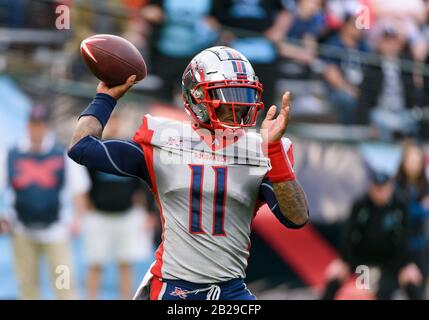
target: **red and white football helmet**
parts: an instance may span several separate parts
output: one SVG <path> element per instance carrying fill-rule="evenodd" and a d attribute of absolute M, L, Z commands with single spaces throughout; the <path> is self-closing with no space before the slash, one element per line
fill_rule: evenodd
<path fill-rule="evenodd" d="M 259 81 L 249 60 L 236 50 L 226 47 L 218 46 L 206 49 L 193 58 L 185 70 L 182 79 L 182 95 L 186 111 L 195 121 L 199 126 L 210 129 L 239 128 L 255 126 L 258 112 L 263 109 L 262 94 L 262 85 Z M 229 121 L 222 121 L 218 118 L 216 110 L 221 107 L 231 109 L 232 115 Z"/>

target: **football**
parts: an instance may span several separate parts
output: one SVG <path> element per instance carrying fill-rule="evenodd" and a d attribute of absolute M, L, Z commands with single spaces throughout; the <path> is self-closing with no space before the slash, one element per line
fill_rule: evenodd
<path fill-rule="evenodd" d="M 83 59 L 88 67 L 97 78 L 106 83 L 110 87 L 119 85 L 125 83 L 128 78 L 132 75 L 136 75 L 136 81 L 143 80 L 147 74 L 147 68 L 144 59 L 137 48 L 130 42 L 122 37 L 106 34 L 99 34 L 87 38 L 82 41 L 80 47 L 80 52 Z"/>

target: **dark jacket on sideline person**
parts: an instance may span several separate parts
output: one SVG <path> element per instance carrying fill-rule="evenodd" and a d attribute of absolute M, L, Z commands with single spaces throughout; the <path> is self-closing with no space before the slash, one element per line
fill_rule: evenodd
<path fill-rule="evenodd" d="M 402 199 L 396 194 L 394 194 L 388 204 L 382 207 L 377 207 L 367 195 L 354 203 L 351 215 L 348 220 L 344 229 L 342 240 L 342 255 L 344 260 L 350 264 L 353 268 L 359 265 L 364 264 L 390 268 L 399 269 L 410 262 L 410 258 L 408 250 L 408 228 L 407 209 L 405 204 Z"/>

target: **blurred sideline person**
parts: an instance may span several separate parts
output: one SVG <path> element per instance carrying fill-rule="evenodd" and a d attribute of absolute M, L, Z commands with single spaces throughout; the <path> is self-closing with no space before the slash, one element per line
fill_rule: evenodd
<path fill-rule="evenodd" d="M 284 32 L 289 41 L 284 41 L 280 38 L 277 42 L 279 52 L 282 57 L 291 59 L 296 62 L 303 65 L 311 65 L 315 60 L 317 56 L 317 41 L 325 31 L 326 27 L 326 22 L 322 12 L 322 0 L 298 0 L 295 6 L 291 6 L 285 20 L 288 22 L 283 25 L 285 29 Z"/>
<path fill-rule="evenodd" d="M 131 25 L 130 21 L 131 16 L 115 14 L 120 8 L 127 9 L 127 7 L 121 7 L 125 4 L 123 0 L 106 0 L 102 1 L 96 0 L 86 0 L 84 6 L 80 5 L 74 1 L 70 1 L 71 15 L 71 24 L 73 27 L 73 34 L 66 45 L 65 48 L 71 59 L 70 74 L 75 80 L 84 80 L 88 75 L 86 67 L 79 53 L 80 42 L 85 38 L 91 35 L 103 33 L 104 34 L 110 34 L 123 35 Z M 129 40 L 135 40 L 135 38 Z"/>
<path fill-rule="evenodd" d="M 410 256 L 408 248 L 408 223 L 406 206 L 400 197 L 394 192 L 395 188 L 394 181 L 386 173 L 372 173 L 372 180 L 368 192 L 365 196 L 354 203 L 351 214 L 344 229 L 341 247 L 341 258 L 333 261 L 328 267 L 326 272 L 327 282 L 322 299 L 334 299 L 338 290 L 359 265 L 366 265 L 370 267 L 378 267 L 381 273 L 381 277 L 378 284 L 378 289 L 375 293 L 376 297 L 383 300 L 391 299 L 394 292 L 398 287 L 404 288 L 410 299 L 424 299 L 418 288 L 422 283 L 422 274 Z"/>
<path fill-rule="evenodd" d="M 95 299 L 98 295 L 102 270 L 110 260 L 119 263 L 119 280 L 120 298 L 129 300 L 132 296 L 132 263 L 143 259 L 151 253 L 152 230 L 143 230 L 145 225 L 142 199 L 143 193 L 141 182 L 137 178 L 129 177 L 123 177 L 99 171 L 88 169 L 92 184 L 90 196 L 92 211 L 85 218 L 85 224 L 83 230 L 83 235 L 86 259 L 89 265 L 87 280 L 88 299 Z M 121 120 L 119 114 L 113 113 L 103 133 L 103 139 L 116 139 L 120 137 Z"/>
<path fill-rule="evenodd" d="M 214 44 L 218 38 L 219 25 L 215 19 L 211 16 L 215 0 L 201 0 L 197 1 L 181 0 L 170 1 L 162 0 L 150 0 L 147 6 L 142 9 L 142 17 L 153 26 L 152 53 L 152 57 L 154 72 L 162 79 L 163 84 L 157 95 L 164 99 L 170 100 L 180 93 L 180 82 L 182 74 L 190 59 L 201 50 Z"/>
<path fill-rule="evenodd" d="M 413 260 L 422 272 L 424 278 L 427 278 L 428 256 L 428 240 L 425 229 L 429 216 L 429 185 L 425 173 L 425 154 L 421 147 L 413 142 L 410 142 L 405 145 L 402 162 L 401 162 L 397 178 L 397 182 L 399 191 L 403 196 L 407 203 L 409 216 L 408 218 L 410 227 L 409 248 L 412 254 Z M 419 289 L 424 293 L 424 283 Z"/>
<path fill-rule="evenodd" d="M 381 26 L 376 39 L 376 50 L 379 55 L 377 66 L 368 65 L 364 73 L 364 80 L 361 85 L 361 94 L 359 103 L 359 107 L 362 111 L 358 115 L 365 115 L 368 111 L 370 120 L 378 129 L 380 133 L 380 138 L 386 141 L 392 141 L 395 137 L 395 133 L 401 134 L 401 136 L 416 136 L 418 132 L 418 124 L 417 119 L 413 116 L 412 107 L 418 104 L 416 97 L 416 88 L 413 78 L 413 74 L 404 70 L 401 64 L 401 58 L 408 58 L 405 53 L 406 41 L 405 37 L 391 24 L 385 24 Z"/>
<path fill-rule="evenodd" d="M 259 79 L 264 85 L 264 96 L 263 101 L 266 107 L 259 115 L 258 124 L 262 122 L 269 107 L 275 103 L 275 87 L 278 76 L 278 58 L 277 49 L 275 44 L 283 39 L 287 29 L 285 25 L 288 21 L 287 3 L 285 3 L 281 0 L 271 0 L 267 1 L 257 0 L 253 1 L 239 0 L 216 0 L 214 3 L 214 16 L 224 27 L 229 28 L 224 34 L 223 41 L 227 45 L 244 54 L 252 64 Z"/>
<path fill-rule="evenodd" d="M 42 257 L 47 259 L 51 281 L 57 299 L 76 299 L 73 266 L 69 237 L 71 229 L 67 214 L 68 196 L 73 196 L 74 206 L 76 213 L 72 226 L 77 232 L 78 218 L 86 209 L 86 194 L 89 188 L 89 180 L 85 169 L 72 161 L 65 156 L 65 148 L 56 142 L 53 132 L 49 130 L 47 110 L 41 106 L 37 106 L 32 109 L 28 126 L 28 138 L 22 141 L 8 153 L 7 159 L 3 160 L 0 172 L 0 190 L 10 190 L 11 210 L 8 220 L 9 230 L 12 236 L 14 258 L 21 299 L 40 299 L 39 276 L 39 264 Z M 58 278 L 63 273 L 64 279 Z"/>
<path fill-rule="evenodd" d="M 328 88 L 328 99 L 331 105 L 339 112 L 340 118 L 342 124 L 350 124 L 354 122 L 358 100 L 360 93 L 359 87 L 363 80 L 363 67 L 362 58 L 359 52 L 368 52 L 368 47 L 362 36 L 362 31 L 355 26 L 356 16 L 348 14 L 338 33 L 328 39 L 325 45 L 330 46 L 332 51 L 332 56 L 325 56 L 326 66 L 323 75 Z"/>

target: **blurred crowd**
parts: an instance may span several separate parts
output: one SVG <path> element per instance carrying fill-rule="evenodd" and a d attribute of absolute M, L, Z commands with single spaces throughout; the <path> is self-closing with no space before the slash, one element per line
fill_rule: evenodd
<path fill-rule="evenodd" d="M 373 277 L 372 281 L 367 285 L 372 286 L 372 293 L 375 298 L 385 300 L 393 298 L 395 293 L 398 288 L 404 289 L 407 297 L 415 300 L 427 299 L 426 290 L 429 283 L 428 273 L 429 260 L 428 241 L 429 195 L 429 185 L 425 170 L 425 153 L 419 145 L 411 141 L 406 141 L 403 146 L 402 158 L 397 173 L 393 176 L 385 172 L 370 170 L 370 182 L 367 192 L 353 203 L 350 214 L 342 229 L 339 243 L 340 251 L 339 258 L 332 261 L 326 269 L 326 286 L 322 295 L 322 299 L 334 299 L 341 286 L 352 276 L 361 273 L 358 266 L 367 266 Z"/>
<path fill-rule="evenodd" d="M 273 104 L 284 88 L 279 88 L 278 80 L 282 78 L 298 80 L 318 79 L 323 83 L 323 93 L 310 100 L 304 99 L 310 108 L 323 104 L 329 106 L 335 122 L 347 125 L 354 124 L 372 124 L 371 135 L 389 141 L 402 136 L 426 137 L 425 125 L 428 120 L 428 104 L 429 71 L 426 65 L 428 59 L 429 35 L 428 20 L 429 2 L 422 0 L 399 1 L 377 0 L 273 0 L 262 1 L 202 0 L 191 2 L 183 0 L 127 0 L 85 1 L 73 0 L 53 1 L 1 0 L 0 5 L 0 24 L 5 27 L 54 29 L 56 16 L 54 8 L 63 3 L 71 8 L 71 28 L 69 38 L 59 46 L 71 55 L 67 76 L 79 80 L 90 76 L 78 55 L 79 42 L 87 36 L 96 33 L 110 33 L 122 35 L 139 47 L 148 62 L 149 72 L 161 80 L 152 93 L 155 97 L 179 104 L 180 80 L 183 71 L 189 60 L 202 49 L 214 45 L 228 45 L 240 51 L 251 61 L 264 85 L 264 101 L 267 106 Z M 306 95 L 312 95 L 311 83 L 302 82 Z"/>
<path fill-rule="evenodd" d="M 379 289 L 375 293 L 378 298 L 389 299 L 397 288 L 402 287 L 411 299 L 425 298 L 429 254 L 428 247 L 429 187 L 425 170 L 425 150 L 418 144 L 429 140 L 429 0 L 186 0 L 0 0 L 0 28 L 55 31 L 65 33 L 64 41 L 43 44 L 66 55 L 66 67 L 60 76 L 64 79 L 82 82 L 95 81 L 79 57 L 79 44 L 85 38 L 96 33 L 109 33 L 123 36 L 135 44 L 143 54 L 149 68 L 148 81 L 154 84 L 144 93 L 173 107 L 181 104 L 180 80 L 184 69 L 194 55 L 205 48 L 216 45 L 227 45 L 240 51 L 249 59 L 264 86 L 264 104 L 269 106 L 277 102 L 288 83 L 299 83 L 302 89 L 294 101 L 294 111 L 326 105 L 333 119 L 318 115 L 301 121 L 322 122 L 330 121 L 344 126 L 365 125 L 369 137 L 388 142 L 404 141 L 401 164 L 395 174 L 371 169 L 368 193 L 354 203 L 341 239 L 340 257 L 329 265 L 326 272 L 326 288 L 322 298 L 331 299 L 359 264 L 374 266 L 380 273 Z M 13 250 L 21 298 L 38 298 L 38 260 L 45 255 L 51 266 L 66 265 L 73 271 L 70 250 L 70 233 L 82 233 L 85 257 L 88 264 L 86 298 L 97 298 L 103 269 L 109 260 L 117 261 L 120 277 L 120 297 L 131 298 L 131 265 L 135 260 L 142 259 L 160 239 L 160 228 L 153 199 L 146 188 L 137 180 L 116 177 L 77 167 L 63 156 L 65 150 L 50 128 L 49 108 L 34 106 L 31 112 L 28 128 L 28 137 L 6 152 L 0 170 L 0 193 L 6 187 L 12 190 L 15 209 L 14 218 L 0 219 L 0 231 L 13 233 Z M 56 9 L 59 5 L 69 6 L 71 15 L 71 30 L 56 31 Z M 113 116 L 105 133 L 106 138 L 122 137 L 123 115 Z M 75 212 L 70 220 L 65 222 L 63 212 L 67 207 L 62 195 L 64 189 L 68 189 Z M 24 51 L 35 44 L 13 43 L 13 38 L 5 50 L 0 42 L 0 53 L 11 48 Z M 75 298 L 77 293 L 72 289 L 56 291 L 57 298 Z M 322 91 L 314 89 L 314 81 L 322 84 Z M 51 268 L 54 283 L 57 270 Z"/>

